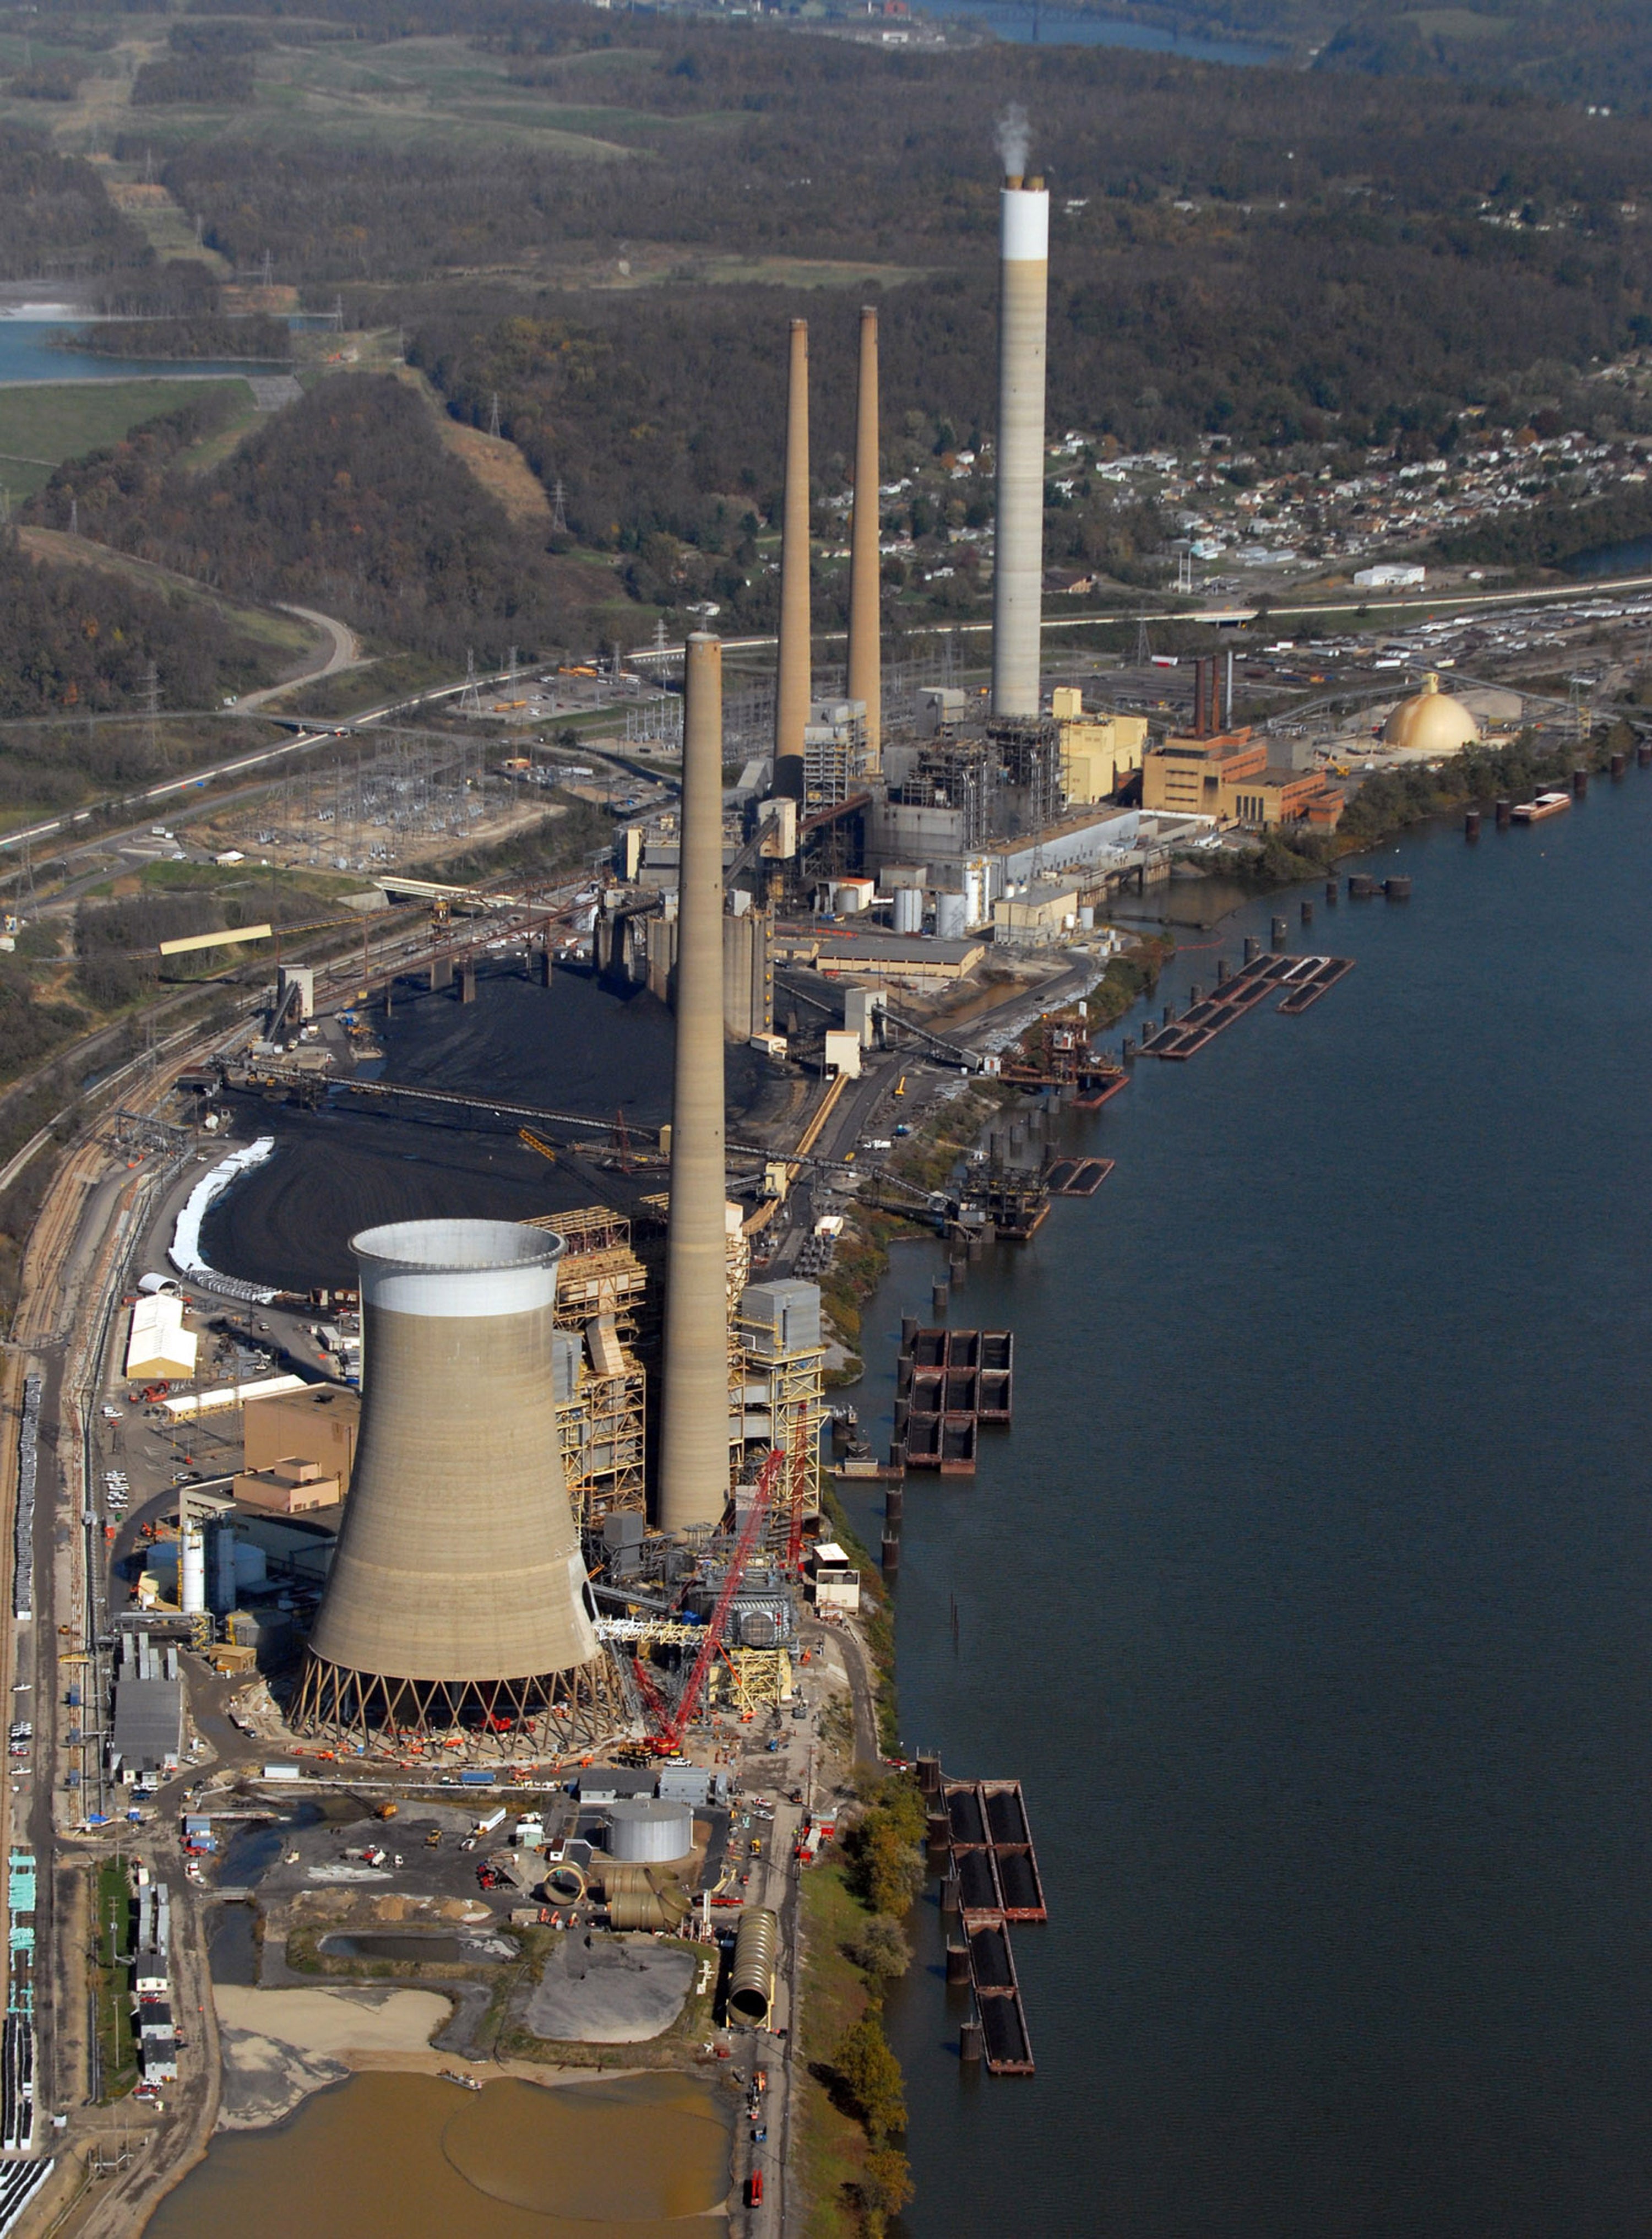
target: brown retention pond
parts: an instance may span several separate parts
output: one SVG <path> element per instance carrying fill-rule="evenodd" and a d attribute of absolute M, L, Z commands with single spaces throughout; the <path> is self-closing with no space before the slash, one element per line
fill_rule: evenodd
<path fill-rule="evenodd" d="M 289 2121 L 271 2130 L 216 2136 L 207 2157 L 161 2205 L 147 2228 L 148 2239 L 196 2239 L 203 2229 L 230 2229 L 242 2239 L 349 2239 L 388 2232 L 408 2239 L 709 2239 L 724 2228 L 720 2212 L 729 2189 L 732 2105 L 700 2077 L 660 2071 L 553 2087 L 503 2078 L 473 2094 L 435 2076 L 365 2072 L 309 2099 Z"/>

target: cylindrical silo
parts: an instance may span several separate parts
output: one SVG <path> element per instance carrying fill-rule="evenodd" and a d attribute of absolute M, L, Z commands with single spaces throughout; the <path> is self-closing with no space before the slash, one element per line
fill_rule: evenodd
<path fill-rule="evenodd" d="M 853 515 L 847 660 L 847 697 L 865 703 L 866 768 L 876 771 L 881 761 L 881 643 L 879 516 L 879 429 L 878 310 L 866 305 L 860 311 L 859 381 Z"/>
<path fill-rule="evenodd" d="M 202 1615 L 207 1611 L 205 1534 L 197 1525 L 186 1529 L 181 1536 L 180 1580 L 180 1608 L 184 1615 Z"/>
<path fill-rule="evenodd" d="M 920 887 L 904 887 L 896 888 L 893 899 L 893 931 L 901 934 L 917 934 L 921 933 L 923 920 L 923 892 Z"/>
<path fill-rule="evenodd" d="M 729 1498 L 729 1461 L 722 952 L 723 884 L 721 797 L 721 641 L 704 633 L 690 635 L 687 646 L 673 1084 L 661 1422 L 657 1522 L 668 1533 L 720 1522 Z"/>
<path fill-rule="evenodd" d="M 992 712 L 998 718 L 1037 718 L 1040 712 L 1040 674 L 1049 198 L 1041 180 L 1007 176 L 1000 196 L 1000 309 L 998 422 L 997 433 Z"/>
<path fill-rule="evenodd" d="M 638 1799 L 620 1801 L 606 1807 L 608 1856 L 620 1864 L 663 1864 L 687 1857 L 693 1848 L 693 1817 L 691 1805 L 669 1800 Z"/>
<path fill-rule="evenodd" d="M 549 1711 L 588 1708 L 604 1675 L 585 1592 L 585 1571 L 561 1472 L 552 1370 L 556 1271 L 562 1239 L 542 1230 L 503 1221 L 446 1218 L 365 1230 L 352 1240 L 361 1271 L 363 1359 L 362 1412 L 349 1500 L 311 1640 L 298 1714 L 312 1723 L 350 1730 L 446 1731 L 457 1724 L 493 1735 L 534 1729 Z"/>
<path fill-rule="evenodd" d="M 793 320 L 790 331 L 786 468 L 782 522 L 773 792 L 801 801 L 804 791 L 804 751 L 811 691 L 808 336 L 806 321 Z"/>
<path fill-rule="evenodd" d="M 758 1907 L 744 1912 L 738 1930 L 726 2003 L 730 2016 L 761 2027 L 767 2023 L 773 2009 L 779 1943 L 778 1916 L 771 1910 Z"/>
<path fill-rule="evenodd" d="M 939 937 L 949 940 L 962 940 L 966 933 L 966 898 L 963 894 L 942 891 L 936 894 L 936 931 Z"/>

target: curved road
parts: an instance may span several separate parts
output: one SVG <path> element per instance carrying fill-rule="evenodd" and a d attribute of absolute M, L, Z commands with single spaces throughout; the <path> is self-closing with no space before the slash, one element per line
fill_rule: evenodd
<path fill-rule="evenodd" d="M 317 611 L 287 602 L 277 602 L 282 610 L 307 622 L 320 632 L 328 649 L 320 660 L 275 685 L 242 695 L 229 712 L 238 714 L 248 714 L 297 686 L 326 678 L 355 664 L 361 657 L 359 640 L 345 623 Z"/>

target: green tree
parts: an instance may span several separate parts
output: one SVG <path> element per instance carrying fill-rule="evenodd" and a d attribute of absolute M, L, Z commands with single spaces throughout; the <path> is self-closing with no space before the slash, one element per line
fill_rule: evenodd
<path fill-rule="evenodd" d="M 889 2217 L 899 2214 L 915 2196 L 907 2158 L 897 2149 L 886 2147 L 868 2154 L 858 2188 L 861 2209 L 872 2239 L 881 2239 Z"/>
<path fill-rule="evenodd" d="M 911 1962 L 911 1951 L 899 1918 L 879 1912 L 865 1922 L 851 1938 L 846 1949 L 854 1963 L 879 1980 L 896 1980 L 906 1972 Z"/>
<path fill-rule="evenodd" d="M 875 2014 L 866 2013 L 843 2035 L 832 2060 L 833 2070 L 875 2145 L 880 2147 L 890 2135 L 905 2131 L 906 2118 L 901 2070 Z"/>

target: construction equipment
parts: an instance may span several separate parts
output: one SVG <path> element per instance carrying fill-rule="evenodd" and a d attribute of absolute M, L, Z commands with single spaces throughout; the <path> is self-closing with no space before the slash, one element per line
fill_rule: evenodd
<path fill-rule="evenodd" d="M 535 1152 L 547 1161 L 554 1164 L 557 1162 L 558 1155 L 555 1147 L 528 1128 L 523 1126 L 518 1130 L 518 1139 L 523 1145 Z"/>
<path fill-rule="evenodd" d="M 732 1608 L 750 1557 L 762 1540 L 785 1455 L 776 1449 L 766 1459 L 748 1511 L 688 1678 L 674 1708 L 667 1708 L 642 1659 L 637 1658 L 634 1668 L 646 1705 L 659 1730 L 648 1744 L 657 1756 L 675 1756 L 680 1748 L 681 1737 L 692 1720 L 714 1658 L 720 1652 Z"/>

